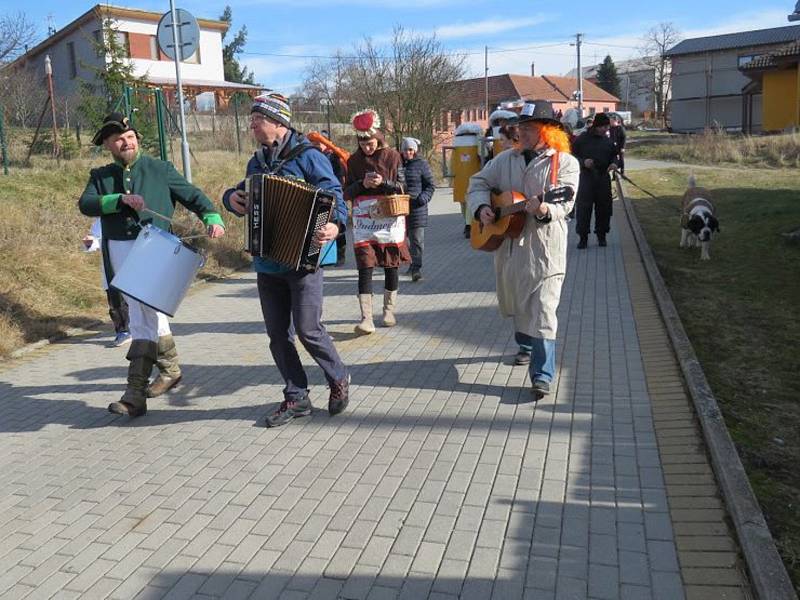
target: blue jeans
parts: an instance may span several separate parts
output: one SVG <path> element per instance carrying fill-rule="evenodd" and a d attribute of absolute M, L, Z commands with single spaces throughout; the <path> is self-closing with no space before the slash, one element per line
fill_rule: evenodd
<path fill-rule="evenodd" d="M 420 271 L 422 267 L 422 258 L 424 247 L 424 227 L 408 228 L 409 250 L 412 258 L 411 269 L 410 267 L 411 272 Z"/>
<path fill-rule="evenodd" d="M 552 382 L 555 376 L 555 364 L 556 344 L 555 340 L 551 339 L 539 338 L 533 337 L 521 332 L 515 332 L 515 340 L 519 345 L 521 350 L 530 349 L 531 355 L 531 360 L 529 368 L 531 382 L 536 381 Z"/>
<path fill-rule="evenodd" d="M 336 350 L 330 337 L 321 321 L 323 300 L 323 273 L 321 269 L 313 273 L 293 271 L 269 274 L 257 273 L 257 283 L 262 312 L 270 342 L 269 347 L 274 360 L 285 382 L 284 394 L 285 400 L 298 401 L 307 394 L 308 380 L 299 357 L 294 341 L 294 333 L 312 357 L 322 369 L 329 384 L 344 379 L 347 375 L 347 371 Z"/>

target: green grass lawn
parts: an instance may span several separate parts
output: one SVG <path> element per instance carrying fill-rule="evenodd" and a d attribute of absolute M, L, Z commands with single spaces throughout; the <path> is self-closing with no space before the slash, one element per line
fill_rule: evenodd
<path fill-rule="evenodd" d="M 718 402 L 796 588 L 800 589 L 800 357 L 800 243 L 787 240 L 782 234 L 800 228 L 800 170 L 782 170 L 701 170 L 697 184 L 712 190 L 721 228 L 711 246 L 711 261 L 699 261 L 699 248 L 680 249 L 680 199 L 686 187 L 685 174 L 673 170 L 638 172 L 633 176 L 635 181 L 662 198 L 654 201 L 631 187 L 626 187 L 682 320 Z"/>

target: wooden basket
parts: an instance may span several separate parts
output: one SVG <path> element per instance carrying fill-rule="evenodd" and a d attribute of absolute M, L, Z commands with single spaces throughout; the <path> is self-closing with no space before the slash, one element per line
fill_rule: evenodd
<path fill-rule="evenodd" d="M 410 212 L 410 196 L 397 194 L 393 195 L 383 196 L 378 199 L 375 214 L 380 218 L 387 218 L 408 215 Z"/>

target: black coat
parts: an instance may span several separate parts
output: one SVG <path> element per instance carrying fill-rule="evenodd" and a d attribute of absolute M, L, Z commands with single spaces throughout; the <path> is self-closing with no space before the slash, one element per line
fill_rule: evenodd
<path fill-rule="evenodd" d="M 409 160 L 403 159 L 405 175 L 406 190 L 411 199 L 411 210 L 408 220 L 408 228 L 427 227 L 428 219 L 428 204 L 432 198 L 435 188 L 433 176 L 428 162 L 420 157 Z"/>

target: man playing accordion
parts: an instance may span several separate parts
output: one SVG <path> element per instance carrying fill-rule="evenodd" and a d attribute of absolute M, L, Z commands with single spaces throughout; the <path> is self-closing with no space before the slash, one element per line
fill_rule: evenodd
<path fill-rule="evenodd" d="M 308 379 L 295 346 L 292 325 L 301 343 L 322 369 L 330 388 L 328 409 L 331 416 L 342 412 L 348 404 L 350 376 L 321 320 L 323 304 L 323 274 L 321 270 L 292 269 L 263 256 L 256 256 L 254 260 L 259 296 L 273 358 L 285 382 L 283 403 L 266 417 L 266 426 L 273 427 L 284 425 L 294 418 L 310 415 L 312 407 L 308 392 Z M 291 109 L 286 98 L 275 92 L 255 97 L 251 110 L 250 129 L 260 146 L 246 166 L 246 176 L 269 174 L 300 179 L 335 196 L 334 218 L 316 233 L 316 242 L 323 244 L 335 239 L 344 228 L 347 216 L 340 182 L 334 174 L 329 159 L 291 126 Z M 249 212 L 249 200 L 245 192 L 245 180 L 223 194 L 223 203 L 228 210 L 242 217 Z"/>

